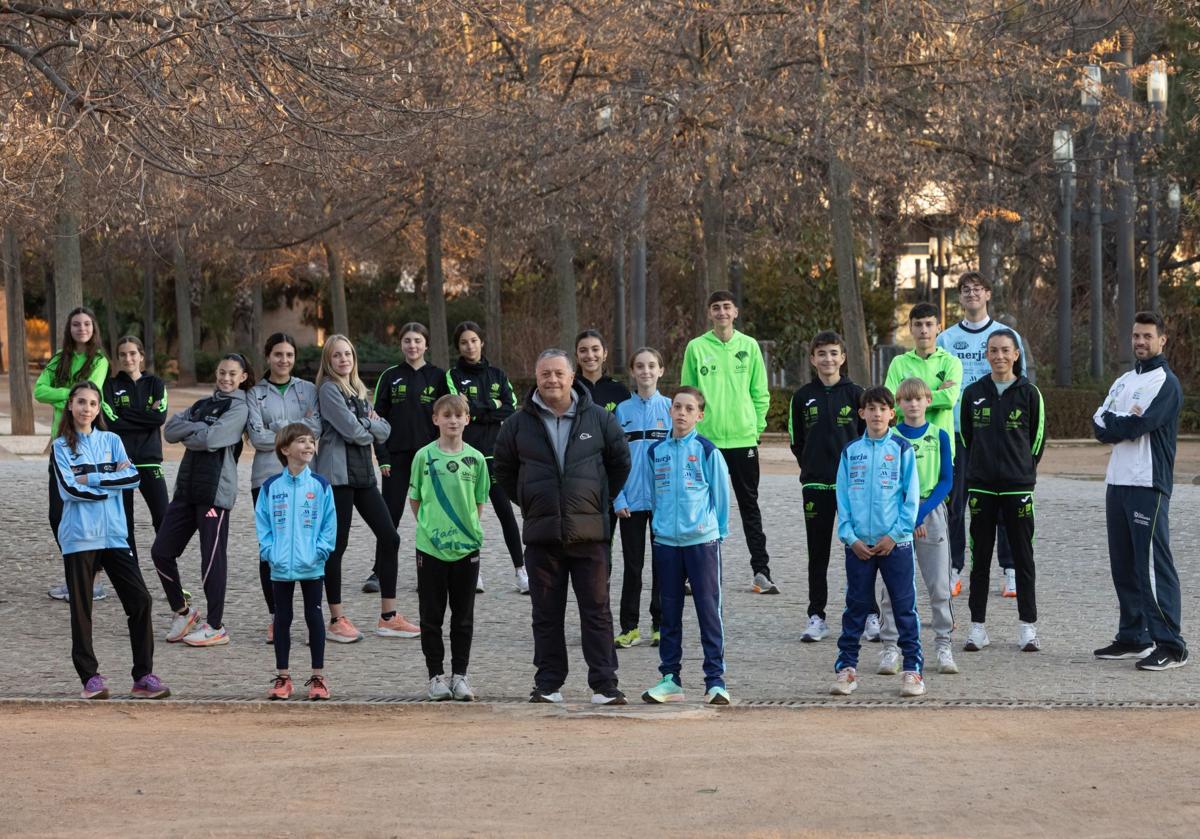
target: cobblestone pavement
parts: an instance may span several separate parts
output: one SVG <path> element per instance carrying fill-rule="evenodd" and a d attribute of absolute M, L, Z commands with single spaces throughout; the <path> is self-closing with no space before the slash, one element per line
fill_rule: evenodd
<path fill-rule="evenodd" d="M 988 614 L 992 646 L 977 654 L 960 651 L 967 623 L 966 592 L 955 601 L 959 618 L 954 640 L 960 675 L 927 674 L 930 698 L 942 700 L 1088 702 L 1178 702 L 1200 700 L 1200 664 L 1164 673 L 1140 673 L 1128 662 L 1097 662 L 1090 651 L 1113 637 L 1117 613 L 1108 567 L 1101 482 L 1048 477 L 1039 482 L 1036 556 L 1042 653 L 1017 652 L 1015 601 L 998 597 L 999 576 L 994 573 Z M 724 556 L 727 679 L 735 700 L 826 700 L 836 650 L 834 636 L 819 644 L 801 644 L 806 602 L 806 553 L 796 477 L 766 474 L 761 489 L 773 574 L 783 591 L 778 597 L 751 594 L 748 559 L 736 514 Z M 72 697 L 80 689 L 70 660 L 67 606 L 46 597 L 46 588 L 62 580 L 61 562 L 46 524 L 46 467 L 41 459 L 0 462 L 0 516 L 5 523 L 0 588 L 0 670 L 10 677 L 9 696 Z M 203 650 L 157 642 L 155 668 L 179 697 L 258 698 L 267 690 L 273 670 L 273 651 L 264 643 L 267 618 L 258 583 L 247 463 L 242 464 L 242 488 L 231 525 L 229 594 L 225 619 L 233 640 L 229 646 Z M 471 675 L 481 699 L 512 700 L 526 696 L 533 678 L 529 599 L 516 593 L 495 516 L 485 507 L 484 593 L 477 598 Z M 335 698 L 414 697 L 424 691 L 426 677 L 419 642 L 370 636 L 355 645 L 327 644 L 326 666 Z M 1173 539 L 1184 592 L 1184 635 L 1199 644 L 1190 622 L 1200 611 L 1200 580 L 1193 547 L 1200 539 L 1200 486 L 1178 486 L 1173 499 Z M 122 612 L 116 596 L 95 604 L 96 648 L 103 670 L 124 693 L 130 659 Z M 356 518 L 344 563 L 348 614 L 363 629 L 371 628 L 379 609 L 377 597 L 360 593 L 357 586 L 372 564 L 370 531 Z M 632 695 L 657 681 L 657 650 L 643 646 L 620 652 L 621 686 Z M 400 610 L 415 621 L 417 609 L 411 516 L 401 522 Z M 879 645 L 866 644 L 858 700 L 892 700 L 900 680 L 872 674 Z M 572 671 L 563 693 L 574 702 L 588 695 L 573 603 L 567 629 Z M 699 696 L 701 662 L 695 616 L 685 612 L 684 686 Z M 155 599 L 155 637 L 164 636 L 170 614 L 145 549 L 141 568 Z M 197 548 L 194 543 L 180 561 L 186 582 L 203 611 Z M 836 546 L 830 574 L 831 620 L 838 627 L 844 575 Z M 308 663 L 299 608 L 293 635 L 292 670 L 303 674 Z M 138 544 L 148 546 L 152 540 L 148 514 L 138 497 Z M 612 582 L 615 610 L 622 575 L 618 542 Z M 172 483 L 177 467 L 173 462 L 165 468 Z M 933 646 L 928 629 L 922 641 Z"/>

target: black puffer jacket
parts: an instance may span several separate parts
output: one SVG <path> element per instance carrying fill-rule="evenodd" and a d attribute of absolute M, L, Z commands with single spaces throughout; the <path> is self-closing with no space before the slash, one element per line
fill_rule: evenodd
<path fill-rule="evenodd" d="M 495 446 L 495 478 L 510 498 L 516 501 L 523 515 L 522 539 L 525 544 L 566 546 L 589 542 L 606 542 L 610 537 L 609 513 L 612 501 L 624 485 L 632 464 L 624 435 L 614 416 L 595 404 L 585 388 L 577 382 L 573 387 L 578 400 L 566 447 L 563 468 L 559 468 L 557 457 L 539 406 L 532 400 L 536 389 L 530 391 L 521 410 L 503 422 Z"/>

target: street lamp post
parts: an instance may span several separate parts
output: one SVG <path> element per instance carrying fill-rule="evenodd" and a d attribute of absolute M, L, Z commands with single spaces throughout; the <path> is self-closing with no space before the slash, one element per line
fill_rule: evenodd
<path fill-rule="evenodd" d="M 1117 232 L 1116 230 L 1118 291 L 1117 300 L 1117 334 L 1124 337 L 1131 333 L 1135 311 L 1134 212 L 1132 193 L 1133 172 L 1130 156 L 1131 135 L 1122 130 L 1116 138 L 1117 176 L 1115 189 Z M 1132 86 L 1130 75 L 1134 35 L 1130 30 L 1123 30 L 1120 35 L 1120 50 L 1118 56 L 1117 93 L 1123 99 L 1132 99 Z M 1118 340 L 1118 357 L 1122 370 L 1133 364 L 1132 344 L 1126 340 Z"/>
<path fill-rule="evenodd" d="M 1089 370 L 1092 378 L 1098 381 L 1104 379 L 1103 272 L 1103 243 L 1101 182 L 1103 165 L 1098 127 L 1096 119 L 1101 102 L 1102 86 L 1102 71 L 1100 65 L 1092 64 L 1084 68 L 1085 75 L 1081 96 L 1081 105 L 1092 116 L 1092 129 L 1089 144 L 1089 153 L 1091 157 L 1091 171 L 1089 181 L 1090 308 L 1089 319 L 1091 353 Z"/>
<path fill-rule="evenodd" d="M 1158 200 L 1159 184 L 1156 161 L 1149 177 L 1148 216 L 1148 261 L 1147 265 L 1149 292 L 1149 306 L 1152 311 L 1158 311 L 1159 304 L 1158 295 L 1159 278 L 1158 273 Z M 1166 62 L 1160 59 L 1150 61 L 1147 88 L 1147 99 L 1151 109 L 1153 122 L 1152 135 L 1155 148 L 1161 146 L 1163 139 L 1163 118 L 1168 98 L 1168 82 Z"/>
<path fill-rule="evenodd" d="M 1058 335 L 1056 377 L 1056 384 L 1061 387 L 1069 387 L 1071 383 L 1071 343 L 1072 321 L 1071 315 L 1072 255 L 1072 209 L 1074 193 L 1075 167 L 1072 130 L 1065 125 L 1055 130 L 1053 137 L 1053 157 L 1059 177 L 1059 215 L 1057 237 L 1058 301 Z"/>
<path fill-rule="evenodd" d="M 931 260 L 933 273 L 938 279 L 938 303 L 941 329 L 945 329 L 947 320 L 946 313 L 946 298 L 945 277 L 949 273 L 950 251 L 950 243 L 945 240 L 945 231 L 938 225 L 930 244 L 933 256 Z"/>

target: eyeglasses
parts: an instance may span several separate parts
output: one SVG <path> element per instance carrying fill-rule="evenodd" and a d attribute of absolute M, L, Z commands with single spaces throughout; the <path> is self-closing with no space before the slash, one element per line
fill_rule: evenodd
<path fill-rule="evenodd" d="M 960 288 L 959 291 L 960 296 L 975 296 L 982 295 L 986 291 L 985 287 L 973 285 Z"/>

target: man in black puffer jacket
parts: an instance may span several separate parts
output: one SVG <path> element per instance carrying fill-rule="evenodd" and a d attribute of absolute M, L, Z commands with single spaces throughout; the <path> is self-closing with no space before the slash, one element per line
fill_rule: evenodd
<path fill-rule="evenodd" d="M 529 394 L 522 409 L 504 421 L 494 448 L 496 480 L 522 510 L 526 568 L 529 574 L 536 673 L 530 702 L 562 702 L 560 690 L 568 673 L 564 624 L 569 579 L 574 588 L 580 612 L 583 653 L 589 667 L 588 680 L 595 704 L 625 704 L 625 699 L 618 686 L 607 568 L 611 502 L 622 488 L 630 470 L 630 454 L 620 427 L 612 415 L 594 403 L 585 388 L 576 384 L 572 362 L 566 352 L 554 349 L 542 352 L 536 364 L 537 385 Z"/>

